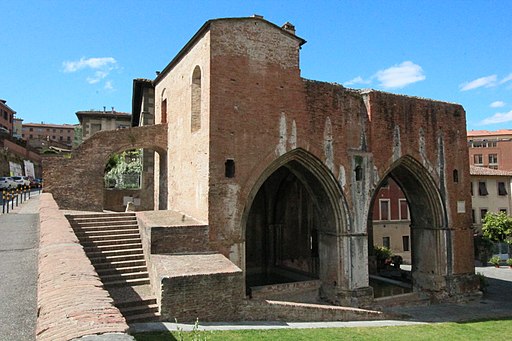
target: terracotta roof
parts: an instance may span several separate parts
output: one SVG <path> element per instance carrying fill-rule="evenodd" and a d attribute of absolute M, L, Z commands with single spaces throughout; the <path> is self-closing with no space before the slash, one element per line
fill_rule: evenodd
<path fill-rule="evenodd" d="M 470 175 L 485 176 L 511 176 L 512 178 L 512 171 L 499 170 L 483 167 L 474 166 L 470 166 Z"/>
<path fill-rule="evenodd" d="M 92 111 L 80 111 L 76 112 L 76 115 L 87 116 L 104 116 L 108 117 L 113 116 L 118 116 L 122 117 L 126 116 L 130 116 L 131 114 L 126 112 L 110 111 L 94 111 L 90 110 Z"/>
<path fill-rule="evenodd" d="M 502 129 L 500 130 L 493 131 L 483 130 L 473 130 L 467 131 L 467 136 L 470 137 L 478 137 L 493 136 L 512 135 L 512 129 Z"/>
<path fill-rule="evenodd" d="M 50 128 L 69 129 L 74 129 L 77 124 L 62 124 L 64 125 L 55 124 L 35 123 L 22 123 L 22 127 L 39 127 Z"/>

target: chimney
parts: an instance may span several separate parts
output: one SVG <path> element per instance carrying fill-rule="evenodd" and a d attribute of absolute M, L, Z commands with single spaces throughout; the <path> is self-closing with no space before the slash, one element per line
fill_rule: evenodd
<path fill-rule="evenodd" d="M 103 108 L 104 114 L 106 111 L 106 106 L 104 106 Z"/>
<path fill-rule="evenodd" d="M 112 114 L 116 113 L 115 112 L 114 107 L 110 107 L 112 108 Z"/>
<path fill-rule="evenodd" d="M 285 22 L 287 23 L 283 24 L 282 29 L 283 29 L 288 32 L 294 35 L 295 35 L 296 29 L 295 31 L 295 26 L 289 22 Z"/>
<path fill-rule="evenodd" d="M 254 13 L 252 17 L 255 18 L 259 19 L 263 19 L 265 18 L 261 15 L 255 14 Z"/>

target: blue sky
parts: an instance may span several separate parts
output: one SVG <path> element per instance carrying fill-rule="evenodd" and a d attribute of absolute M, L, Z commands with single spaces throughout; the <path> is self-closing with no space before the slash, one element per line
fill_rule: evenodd
<path fill-rule="evenodd" d="M 129 112 L 131 108 L 132 79 L 137 78 L 155 79 L 155 71 L 163 69 L 206 20 L 214 18 L 250 16 L 257 13 L 279 26 L 288 21 L 296 25 L 297 35 L 308 41 L 301 49 L 301 71 L 304 78 L 339 83 L 352 88 L 368 88 L 462 104 L 466 110 L 468 129 L 497 129 L 512 128 L 512 31 L 510 27 L 512 1 L 292 1 L 230 1 L 226 0 L 204 1 L 134 1 L 130 0 L 90 1 L 0 0 L 2 15 L 0 22 L 0 38 L 2 54 L 0 58 L 0 96 L 26 122 L 77 123 L 75 111 L 108 108 Z"/>

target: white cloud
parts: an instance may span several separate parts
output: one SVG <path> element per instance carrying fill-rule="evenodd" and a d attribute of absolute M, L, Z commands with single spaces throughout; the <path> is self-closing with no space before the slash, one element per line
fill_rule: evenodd
<path fill-rule="evenodd" d="M 510 74 L 502 79 L 502 80 L 498 83 L 503 84 L 507 82 L 512 80 L 512 73 L 510 73 Z"/>
<path fill-rule="evenodd" d="M 109 90 L 114 90 L 114 88 L 112 82 L 113 81 L 106 81 L 104 87 L 104 89 Z"/>
<path fill-rule="evenodd" d="M 425 78 L 422 67 L 410 61 L 405 61 L 398 65 L 393 66 L 384 70 L 381 70 L 376 73 L 375 76 L 380 82 L 382 87 L 387 88 L 401 88 L 413 83 L 424 80 Z"/>
<path fill-rule="evenodd" d="M 81 70 L 89 70 L 89 72 L 93 72 L 92 75 L 87 76 L 86 81 L 90 84 L 96 84 L 108 77 L 111 71 L 118 68 L 117 61 L 113 57 L 91 58 L 87 58 L 82 57 L 80 60 L 72 61 L 66 61 L 62 63 L 63 67 L 63 72 L 70 73 L 77 72 Z M 111 89 L 112 83 L 107 81 L 105 85 L 105 89 Z"/>
<path fill-rule="evenodd" d="M 475 89 L 481 87 L 491 87 L 496 86 L 497 79 L 497 75 L 489 75 L 491 76 L 482 77 L 469 82 L 464 83 L 460 85 L 461 91 L 465 91 Z"/>
<path fill-rule="evenodd" d="M 498 108 L 503 107 L 505 106 L 505 102 L 501 101 L 494 101 L 496 102 L 492 102 L 490 105 L 491 108 Z"/>
<path fill-rule="evenodd" d="M 511 111 L 504 113 L 497 113 L 490 117 L 485 119 L 480 123 L 484 125 L 485 125 L 501 123 L 508 122 L 512 121 L 512 109 Z"/>
<path fill-rule="evenodd" d="M 354 78 L 353 79 L 348 81 L 343 84 L 346 86 L 348 86 L 358 84 L 369 84 L 372 82 L 371 79 L 366 80 L 361 77 L 362 76 L 358 76 Z"/>
<path fill-rule="evenodd" d="M 76 61 L 67 61 L 63 62 L 64 72 L 75 72 L 85 68 L 96 69 L 107 69 L 111 70 L 116 67 L 117 61 L 113 57 L 91 58 L 85 59 L 83 56 L 80 60 Z"/>
<path fill-rule="evenodd" d="M 108 76 L 109 72 L 107 71 L 96 71 L 94 74 L 94 76 L 87 77 L 87 79 L 86 79 L 89 84 L 95 84 L 97 83 Z"/>

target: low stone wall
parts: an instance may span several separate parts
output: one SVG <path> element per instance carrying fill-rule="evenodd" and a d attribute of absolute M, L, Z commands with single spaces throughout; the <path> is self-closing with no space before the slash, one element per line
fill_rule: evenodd
<path fill-rule="evenodd" d="M 378 311 L 347 307 L 313 304 L 288 302 L 265 300 L 246 300 L 244 305 L 241 307 L 240 316 L 241 320 L 250 321 L 286 321 L 303 322 L 326 321 L 354 321 L 377 320 L 396 318 L 396 316 Z"/>
<path fill-rule="evenodd" d="M 124 333 L 128 330 L 128 325 L 118 309 L 114 305 L 107 291 L 103 289 L 102 284 L 73 231 L 69 223 L 53 199 L 52 194 L 41 194 L 40 199 L 40 235 L 38 275 L 38 311 L 36 337 L 38 341 L 51 340 L 67 340 L 95 334 Z M 131 336 L 122 334 L 119 340 L 134 340 Z"/>
<path fill-rule="evenodd" d="M 126 208 L 126 205 L 124 201 L 125 197 L 131 198 L 134 203 L 134 207 L 135 211 L 153 210 L 153 206 L 152 197 L 147 196 L 145 192 L 139 189 L 104 189 L 104 200 L 103 209 L 109 211 L 121 212 L 125 212 Z"/>
<path fill-rule="evenodd" d="M 240 320 L 240 308 L 245 297 L 243 276 L 242 271 L 221 254 L 193 254 L 189 255 L 152 255 L 153 269 L 155 275 L 153 279 L 159 287 L 157 299 L 160 304 L 161 320 L 166 321 L 193 322 L 197 320 L 202 321 L 233 321 Z"/>
<path fill-rule="evenodd" d="M 147 211 L 145 212 L 138 212 L 137 216 L 146 251 L 150 254 L 168 254 L 201 252 L 210 251 L 208 240 L 208 226 L 201 223 L 179 212 L 169 211 Z"/>

